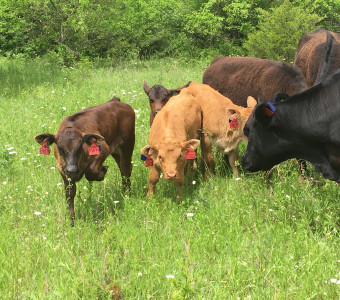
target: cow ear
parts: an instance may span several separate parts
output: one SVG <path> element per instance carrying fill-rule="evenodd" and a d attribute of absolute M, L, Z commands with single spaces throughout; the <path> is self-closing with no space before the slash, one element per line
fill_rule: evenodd
<path fill-rule="evenodd" d="M 188 87 L 190 85 L 191 81 L 190 80 L 187 84 L 181 87 L 180 88 L 167 90 L 167 92 L 170 97 L 176 95 L 184 88 Z"/>
<path fill-rule="evenodd" d="M 48 146 L 56 142 L 56 136 L 53 134 L 44 133 L 39 135 L 38 134 L 35 138 L 35 141 L 42 145 L 43 145 L 46 141 Z"/>
<path fill-rule="evenodd" d="M 247 107 L 252 108 L 256 106 L 257 102 L 252 96 L 248 96 L 247 101 Z"/>
<path fill-rule="evenodd" d="M 141 150 L 141 154 L 142 154 L 147 157 L 149 155 L 157 155 L 158 151 L 157 147 L 155 146 L 145 145 L 147 146 L 144 146 Z"/>
<path fill-rule="evenodd" d="M 85 134 L 83 137 L 84 142 L 90 145 L 91 144 L 93 140 L 97 143 L 103 141 L 105 141 L 105 138 L 102 136 L 98 134 Z"/>
<path fill-rule="evenodd" d="M 184 150 L 190 149 L 189 148 L 193 150 L 196 150 L 200 144 L 200 141 L 197 139 L 192 139 L 182 143 L 182 147 L 184 148 Z"/>
<path fill-rule="evenodd" d="M 258 105 L 255 111 L 255 119 L 258 120 L 266 121 L 270 121 L 276 109 L 273 104 L 272 104 L 268 102 L 265 102 Z"/>
<path fill-rule="evenodd" d="M 149 95 L 150 89 L 150 88 L 144 79 L 143 84 L 143 88 L 146 94 Z"/>

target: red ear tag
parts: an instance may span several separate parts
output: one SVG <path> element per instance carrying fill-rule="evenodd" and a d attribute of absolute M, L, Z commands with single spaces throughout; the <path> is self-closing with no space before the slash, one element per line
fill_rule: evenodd
<path fill-rule="evenodd" d="M 145 161 L 145 167 L 149 167 L 153 166 L 153 159 L 149 156 L 151 155 L 148 155 Z"/>
<path fill-rule="evenodd" d="M 99 154 L 101 150 L 100 147 L 95 145 L 94 141 L 92 141 L 92 143 L 89 147 L 88 149 L 89 153 L 90 156 L 97 155 Z"/>
<path fill-rule="evenodd" d="M 239 125 L 237 119 L 235 118 L 234 117 L 231 121 L 229 118 L 229 124 L 231 129 L 237 129 Z"/>
<path fill-rule="evenodd" d="M 268 108 L 267 107 L 263 107 L 263 110 L 264 114 L 270 117 L 274 114 L 274 112 Z"/>
<path fill-rule="evenodd" d="M 196 153 L 193 149 L 189 148 L 186 153 L 186 159 L 196 159 Z"/>
<path fill-rule="evenodd" d="M 43 155 L 50 155 L 50 149 L 47 143 L 47 141 L 45 141 L 43 145 L 41 145 L 39 149 L 39 153 Z"/>

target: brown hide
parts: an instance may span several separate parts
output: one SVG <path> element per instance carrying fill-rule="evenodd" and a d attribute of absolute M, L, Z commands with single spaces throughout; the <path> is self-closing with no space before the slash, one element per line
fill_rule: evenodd
<path fill-rule="evenodd" d="M 69 206 L 71 217 L 71 223 L 73 226 L 74 214 L 74 199 L 76 192 L 76 182 L 80 180 L 84 174 L 89 181 L 99 181 L 103 180 L 106 174 L 108 167 L 102 165 L 109 154 L 114 158 L 120 170 L 124 189 L 130 187 L 130 178 L 132 167 L 131 162 L 131 158 L 134 146 L 135 136 L 134 130 L 135 126 L 135 119 L 134 110 L 127 104 L 120 102 L 119 98 L 116 97 L 105 103 L 85 109 L 73 115 L 66 117 L 61 123 L 57 133 L 53 134 L 43 133 L 34 138 L 41 145 L 45 144 L 50 145 L 54 142 L 54 153 L 57 163 L 57 167 L 64 181 L 66 196 Z M 100 154 L 95 155 L 89 155 L 89 148 L 93 143 L 101 148 Z"/>
<path fill-rule="evenodd" d="M 168 89 L 161 85 L 155 85 L 150 88 L 146 82 L 147 81 L 143 81 L 143 88 L 149 99 L 150 111 L 150 126 L 152 125 L 153 121 L 153 120 L 156 115 L 162 108 L 167 102 L 169 98 L 177 94 L 181 91 L 181 89 L 189 85 L 190 82 L 184 86 L 176 89 Z"/>
<path fill-rule="evenodd" d="M 285 93 L 289 95 L 295 94 L 307 88 L 304 76 L 298 68 L 291 64 L 263 59 L 248 57 L 219 57 L 214 59 L 203 75 L 203 83 L 207 84 L 218 91 L 223 95 L 232 100 L 234 104 L 245 107 L 247 106 L 247 97 L 250 95 L 258 100 L 273 101 L 276 93 Z"/>
<path fill-rule="evenodd" d="M 205 162 L 211 172 L 213 163 L 212 150 L 212 145 L 209 137 L 211 137 L 220 151 L 229 156 L 229 162 L 232 168 L 234 175 L 239 175 L 239 171 L 235 164 L 235 163 L 238 158 L 238 146 L 241 141 L 247 139 L 243 132 L 244 126 L 256 104 L 256 100 L 252 97 L 248 97 L 247 102 L 249 107 L 245 108 L 234 104 L 230 99 L 225 97 L 221 94 L 206 84 L 200 84 L 196 82 L 192 82 L 188 88 L 184 89 L 181 93 L 187 90 L 196 98 L 200 105 L 203 115 L 203 131 L 204 135 L 201 140 L 201 145 L 202 151 L 206 152 L 207 161 Z M 238 124 L 238 128 L 233 128 L 229 121 L 229 120 L 237 119 Z M 202 147 L 208 147 L 205 149 Z"/>
<path fill-rule="evenodd" d="M 196 150 L 200 143 L 198 139 L 201 127 L 201 109 L 195 98 L 188 93 L 182 93 L 171 98 L 159 113 L 152 124 L 149 136 L 149 144 L 144 147 L 141 151 L 142 155 L 149 156 L 153 159 L 153 165 L 150 170 L 149 179 L 149 187 L 147 196 L 154 194 L 155 187 L 160 177 L 160 173 L 163 172 L 165 180 L 171 180 L 178 188 L 177 202 L 180 198 L 182 193 L 182 187 L 184 183 L 184 168 L 187 161 L 185 155 L 188 149 Z"/>
<path fill-rule="evenodd" d="M 300 40 L 298 45 L 294 64 L 299 67 L 306 78 L 306 82 L 309 87 L 319 82 L 322 78 L 327 76 L 340 67 L 340 34 L 322 29 L 318 29 L 313 32 L 303 35 Z"/>

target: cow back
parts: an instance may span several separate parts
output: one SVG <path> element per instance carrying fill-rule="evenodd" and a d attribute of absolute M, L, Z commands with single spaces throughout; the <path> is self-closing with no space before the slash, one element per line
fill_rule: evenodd
<path fill-rule="evenodd" d="M 234 104 L 245 107 L 247 106 L 247 97 L 251 96 L 257 99 L 265 99 L 272 102 L 276 93 L 281 92 L 291 95 L 295 94 L 307 88 L 304 77 L 300 70 L 296 67 L 290 64 L 263 59 L 248 57 L 220 57 L 213 60 L 211 64 L 203 74 L 203 83 L 207 84 L 218 91 L 223 95 L 231 99 Z"/>

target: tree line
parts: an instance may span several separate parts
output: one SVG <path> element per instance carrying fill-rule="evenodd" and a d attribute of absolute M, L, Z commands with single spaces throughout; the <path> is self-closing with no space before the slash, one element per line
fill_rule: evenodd
<path fill-rule="evenodd" d="M 304 34 L 318 28 L 340 32 L 340 1 L 336 0 L 204 0 L 0 0 L 0 55 L 5 56 L 21 55 L 27 57 L 44 57 L 63 64 L 70 65 L 83 58 L 94 60 L 99 58 L 110 59 L 125 59 L 136 58 L 141 59 L 170 56 L 193 57 L 197 58 L 221 55 L 247 55 L 280 60 L 292 61 L 299 38 Z"/>

